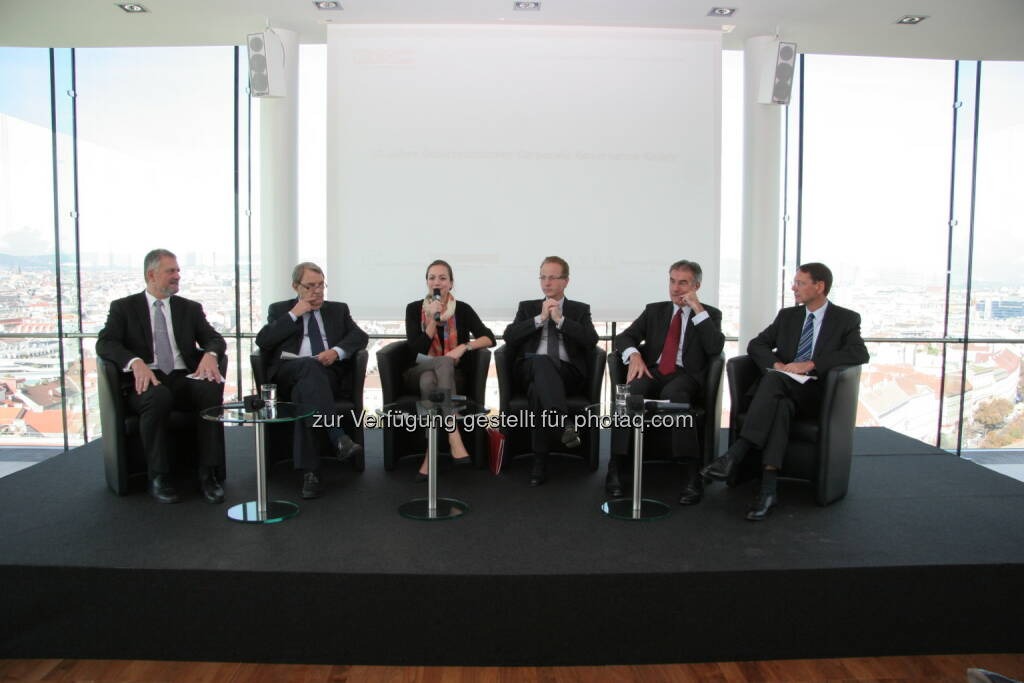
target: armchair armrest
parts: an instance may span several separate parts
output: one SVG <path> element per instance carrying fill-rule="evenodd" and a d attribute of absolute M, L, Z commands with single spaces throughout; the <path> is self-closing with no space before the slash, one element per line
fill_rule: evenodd
<path fill-rule="evenodd" d="M 468 398 L 483 404 L 486 391 L 486 383 L 491 357 L 491 350 L 487 348 L 480 348 L 468 352 L 462 358 L 463 363 L 468 361 L 469 365 L 466 375 L 468 382 L 466 389 Z"/>
<path fill-rule="evenodd" d="M 738 424 L 738 418 L 743 399 L 750 388 L 760 377 L 760 371 L 751 357 L 747 355 L 741 355 L 730 358 L 726 364 L 726 371 L 731 400 L 730 417 L 730 432 L 734 434 Z"/>
<path fill-rule="evenodd" d="M 499 396 L 500 410 L 504 412 L 508 411 L 513 389 L 512 374 L 511 367 L 512 357 L 507 344 L 503 344 L 494 351 L 493 354 L 499 386 Z"/>
<path fill-rule="evenodd" d="M 377 351 L 378 370 L 381 382 L 382 392 L 382 399 L 384 404 L 393 403 L 401 393 L 402 381 L 402 373 L 410 352 L 406 341 L 400 339 L 385 346 Z"/>
<path fill-rule="evenodd" d="M 366 371 L 368 363 L 368 352 L 365 348 L 358 351 L 353 358 L 353 363 L 352 370 L 353 374 L 352 383 L 352 392 L 353 412 L 357 415 L 362 413 L 363 407 L 363 396 L 365 383 Z"/>
<path fill-rule="evenodd" d="M 817 501 L 821 506 L 842 498 L 847 491 L 852 460 L 852 440 L 856 419 L 861 371 L 861 365 L 839 366 L 831 369 L 824 379 L 825 385 L 819 417 L 818 446 L 821 456 L 818 461 L 818 482 Z"/>
<path fill-rule="evenodd" d="M 601 387 L 603 382 L 604 372 L 608 356 L 607 352 L 603 347 L 597 346 L 594 353 L 593 362 L 590 369 L 590 374 L 587 394 L 588 400 L 592 403 L 599 403 L 601 400 Z"/>

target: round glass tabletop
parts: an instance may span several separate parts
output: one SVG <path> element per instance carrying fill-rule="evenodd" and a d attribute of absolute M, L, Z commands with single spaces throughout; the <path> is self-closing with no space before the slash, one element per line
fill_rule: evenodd
<path fill-rule="evenodd" d="M 436 405 L 443 414 L 453 414 L 460 417 L 490 412 L 486 406 L 473 400 L 461 398 L 447 400 Z M 383 415 L 397 412 L 421 415 L 428 414 L 435 404 L 426 400 L 416 400 L 411 399 L 385 404 L 375 412 L 379 415 Z"/>
<path fill-rule="evenodd" d="M 205 409 L 201 413 L 202 419 L 227 423 L 280 423 L 297 421 L 311 416 L 316 412 L 312 406 L 304 404 L 278 401 L 272 406 L 267 406 L 256 411 L 246 411 L 242 402 L 230 403 Z"/>

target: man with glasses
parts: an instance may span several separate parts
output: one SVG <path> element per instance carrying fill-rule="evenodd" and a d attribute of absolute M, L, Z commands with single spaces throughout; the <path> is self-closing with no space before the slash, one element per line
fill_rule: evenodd
<path fill-rule="evenodd" d="M 702 268 L 696 261 L 681 260 L 671 264 L 669 272 L 669 300 L 648 304 L 638 318 L 614 339 L 613 348 L 628 368 L 626 378 L 631 393 L 654 399 L 664 399 L 680 403 L 692 403 L 702 397 L 710 360 L 720 354 L 724 346 L 724 336 L 721 329 L 722 314 L 719 309 L 701 302 L 697 293 L 701 286 Z M 700 474 L 699 445 L 694 427 L 680 426 L 672 429 L 672 456 L 683 466 L 682 505 L 692 505 L 700 502 L 703 494 L 703 480 Z M 630 430 L 621 427 L 613 429 L 611 454 L 605 488 L 611 497 L 623 497 L 620 472 L 629 472 L 623 463 L 627 460 Z"/>
<path fill-rule="evenodd" d="M 539 281 L 545 298 L 520 302 L 514 321 L 505 329 L 503 337 L 513 355 L 513 375 L 517 385 L 525 388 L 534 420 L 532 435 L 533 462 L 529 486 L 539 486 L 546 480 L 546 457 L 556 436 L 570 449 L 580 446 L 580 438 L 567 419 L 567 394 L 580 392 L 589 378 L 590 366 L 598 336 L 591 319 L 589 304 L 567 300 L 563 294 L 569 282 L 569 264 L 558 256 L 549 256 L 541 263 Z"/>
<path fill-rule="evenodd" d="M 296 298 L 274 303 L 269 307 L 268 322 L 257 334 L 256 341 L 262 353 L 269 357 L 268 378 L 290 392 L 291 401 L 312 405 L 318 415 L 334 415 L 334 396 L 342 391 L 349 359 L 368 345 L 368 335 L 358 327 L 351 317 L 348 306 L 344 303 L 325 300 L 326 285 L 322 269 L 314 263 L 304 262 L 295 266 L 292 275 L 292 288 L 298 293 Z M 313 432 L 315 420 L 311 417 L 303 424 L 296 423 L 293 444 L 293 460 L 295 468 L 303 471 L 302 497 L 307 499 L 321 496 L 322 487 L 319 477 L 320 455 Z M 340 458 L 358 455 L 362 447 L 352 441 L 336 420 L 326 420 L 327 436 Z"/>
<path fill-rule="evenodd" d="M 869 356 L 860 332 L 860 314 L 830 302 L 827 298 L 833 279 L 831 271 L 822 263 L 807 263 L 799 267 L 792 285 L 796 306 L 782 309 L 771 324 L 748 344 L 747 351 L 763 375 L 745 397 L 732 397 L 733 401 L 749 401 L 749 408 L 739 437 L 726 453 L 717 458 L 702 471 L 703 476 L 725 481 L 751 449 L 761 450 L 763 457 L 762 483 L 758 493 L 746 516 L 751 521 L 762 521 L 778 503 L 776 484 L 778 470 L 783 462 L 788 442 L 790 423 L 794 417 L 815 417 L 821 404 L 824 379 L 830 369 L 837 366 L 868 363 Z M 812 379 L 802 383 L 782 373 L 809 375 Z"/>

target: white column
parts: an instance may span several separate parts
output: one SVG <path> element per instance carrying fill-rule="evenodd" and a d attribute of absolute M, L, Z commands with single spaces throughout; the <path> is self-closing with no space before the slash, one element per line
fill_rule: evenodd
<path fill-rule="evenodd" d="M 744 354 L 748 342 L 770 323 L 777 311 L 780 273 L 780 237 L 781 223 L 780 208 L 782 148 L 782 105 L 760 104 L 756 100 L 763 70 L 775 67 L 774 37 L 758 36 L 746 40 L 744 54 L 744 148 L 743 177 L 744 181 L 741 268 L 739 349 Z"/>
<path fill-rule="evenodd" d="M 275 27 L 273 31 L 284 45 L 283 79 L 286 87 L 284 97 L 259 97 L 259 163 L 261 274 L 261 316 L 265 314 L 270 303 L 295 296 L 290 284 L 291 270 L 297 262 L 298 212 L 298 77 L 299 46 L 296 33 Z"/>

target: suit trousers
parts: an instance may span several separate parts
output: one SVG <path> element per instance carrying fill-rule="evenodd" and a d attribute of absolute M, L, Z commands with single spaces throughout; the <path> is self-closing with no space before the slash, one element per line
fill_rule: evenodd
<path fill-rule="evenodd" d="M 274 378 L 287 389 L 293 402 L 306 404 L 314 407 L 316 415 L 330 416 L 335 414 L 334 397 L 342 391 L 340 376 L 333 366 L 324 366 L 312 356 L 282 362 Z M 318 471 L 320 464 L 320 454 L 315 432 L 315 417 L 295 423 L 293 441 L 293 462 L 295 469 Z M 336 447 L 344 432 L 337 420 L 328 420 L 326 429 L 329 442 Z"/>
<path fill-rule="evenodd" d="M 662 375 L 655 366 L 649 368 L 653 377 L 640 376 L 630 383 L 630 394 L 643 396 L 650 399 L 667 399 L 672 402 L 692 403 L 693 398 L 700 395 L 700 386 L 696 379 L 680 370 L 668 375 Z M 699 443 L 695 427 L 687 428 L 673 428 L 671 438 L 673 459 L 681 461 L 688 460 L 700 460 Z M 612 446 L 611 451 L 612 455 L 628 456 L 631 429 L 615 428 L 612 431 Z"/>
<path fill-rule="evenodd" d="M 529 408 L 534 417 L 534 427 L 532 431 L 532 449 L 536 455 L 546 455 L 549 451 L 552 440 L 560 434 L 568 424 L 561 427 L 555 426 L 544 428 L 541 414 L 545 412 L 552 416 L 564 416 L 568 413 L 567 394 L 582 392 L 585 379 L 572 363 L 552 359 L 546 355 L 539 354 L 522 358 L 514 370 L 520 385 L 525 388 L 528 399 Z"/>
<path fill-rule="evenodd" d="M 168 374 L 155 370 L 155 375 L 160 384 L 151 386 L 140 395 L 131 386 L 127 399 L 129 405 L 140 417 L 140 434 L 147 460 L 149 478 L 170 472 L 172 455 L 168 451 L 168 420 L 172 410 L 197 411 L 223 404 L 224 383 L 190 379 L 186 370 L 175 370 Z M 220 467 L 224 465 L 225 455 L 223 424 L 197 417 L 196 431 L 198 439 L 198 462 L 201 468 Z"/>
<path fill-rule="evenodd" d="M 763 464 L 781 468 L 787 447 L 791 422 L 794 417 L 811 418 L 816 417 L 820 408 L 823 379 L 812 380 L 801 384 L 779 372 L 768 372 L 759 381 L 753 390 L 740 435 L 763 452 Z"/>

